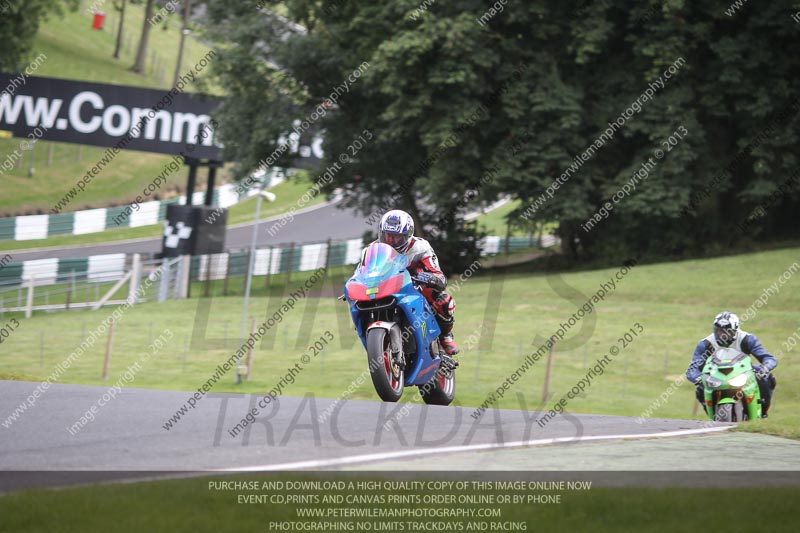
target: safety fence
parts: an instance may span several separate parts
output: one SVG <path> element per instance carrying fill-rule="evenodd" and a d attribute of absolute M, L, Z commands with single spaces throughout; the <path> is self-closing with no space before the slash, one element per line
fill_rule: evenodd
<path fill-rule="evenodd" d="M 44 310 L 89 308 L 118 303 L 121 291 L 127 288 L 129 293 L 147 286 L 147 291 L 138 297 L 137 301 L 160 300 L 185 296 L 189 283 L 194 282 L 227 280 L 246 276 L 249 263 L 249 250 L 232 250 L 225 253 L 195 256 L 181 260 L 164 261 L 154 254 L 127 254 L 123 253 L 99 255 L 82 258 L 55 258 L 3 263 L 0 269 L 0 313 Z M 292 243 L 256 249 L 252 275 L 257 276 L 312 271 L 322 268 L 357 264 L 364 244 L 361 238 L 347 240 L 305 244 Z M 486 237 L 480 244 L 483 256 L 489 256 L 535 246 L 537 241 L 522 237 L 511 237 L 506 247 L 506 239 L 501 237 Z M 545 236 L 539 246 L 548 247 L 558 242 L 553 236 Z M 152 277 L 157 271 L 159 283 L 144 283 L 140 280 Z M 118 284 L 113 294 L 103 302 L 103 297 Z M 131 278 L 120 284 L 125 275 Z"/>
<path fill-rule="evenodd" d="M 185 195 L 167 200 L 143 202 L 132 207 L 128 205 L 118 207 L 100 208 L 57 214 L 45 214 L 0 218 L 0 241 L 7 240 L 21 241 L 26 240 L 42 239 L 57 235 L 76 235 L 100 232 L 110 229 L 145 226 L 159 223 L 166 218 L 167 204 L 185 204 Z M 229 207 L 241 201 L 234 184 L 226 184 L 214 189 L 213 205 L 224 208 Z M 203 204 L 205 193 L 201 191 L 192 195 L 193 205 Z"/>

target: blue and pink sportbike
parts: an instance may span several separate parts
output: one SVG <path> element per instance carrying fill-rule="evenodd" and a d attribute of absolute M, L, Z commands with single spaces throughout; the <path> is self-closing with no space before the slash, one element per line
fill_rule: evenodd
<path fill-rule="evenodd" d="M 407 270 L 409 260 L 387 244 L 375 242 L 369 245 L 353 277 L 345 285 L 345 297 L 349 305 L 355 328 L 367 352 L 370 373 L 376 392 L 384 402 L 398 402 L 406 386 L 418 386 L 420 395 L 426 404 L 449 405 L 453 400 L 455 392 L 455 362 L 446 355 L 439 342 L 440 329 L 434 313 L 421 291 L 423 284 Z"/>

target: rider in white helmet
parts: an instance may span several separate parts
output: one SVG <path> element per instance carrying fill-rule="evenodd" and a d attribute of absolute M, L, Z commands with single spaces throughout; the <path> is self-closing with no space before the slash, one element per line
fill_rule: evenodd
<path fill-rule="evenodd" d="M 715 351 L 721 348 L 732 348 L 757 358 L 762 365 L 754 365 L 761 396 L 764 402 L 762 406 L 762 417 L 767 419 L 767 412 L 770 406 L 772 393 L 776 386 L 776 379 L 770 372 L 777 366 L 778 362 L 763 346 L 755 335 L 739 329 L 740 321 L 737 315 L 728 311 L 724 311 L 715 317 L 713 325 L 714 329 L 712 334 L 699 341 L 686 374 L 688 380 L 696 385 L 696 396 L 699 402 L 705 407 L 703 386 L 701 377 L 703 368 L 708 357 L 712 356 Z"/>
<path fill-rule="evenodd" d="M 414 237 L 414 221 L 409 214 L 401 210 L 391 210 L 384 214 L 380 221 L 378 241 L 390 245 L 398 252 L 405 255 L 408 259 L 408 270 L 426 286 L 423 290 L 423 294 L 436 314 L 437 321 L 442 331 L 439 340 L 447 355 L 452 356 L 458 353 L 459 349 L 455 342 L 453 333 L 455 301 L 445 289 L 447 280 L 440 268 L 437 257 L 429 242 L 421 237 Z"/>

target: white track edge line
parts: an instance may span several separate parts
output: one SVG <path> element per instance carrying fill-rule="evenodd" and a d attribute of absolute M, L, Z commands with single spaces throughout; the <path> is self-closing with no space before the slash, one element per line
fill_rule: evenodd
<path fill-rule="evenodd" d="M 563 437 L 503 443 L 492 443 L 452 446 L 440 448 L 431 448 L 367 454 L 330 459 L 313 460 L 235 468 L 215 469 L 211 471 L 217 472 L 254 472 L 284 470 L 293 470 L 342 466 L 357 463 L 366 463 L 415 456 L 426 456 L 462 452 L 539 446 L 557 444 L 568 442 L 582 442 L 612 440 L 663 438 L 721 432 L 731 429 L 736 426 L 718 427 L 671 431 L 655 433 L 609 435 L 601 435 L 582 437 Z"/>

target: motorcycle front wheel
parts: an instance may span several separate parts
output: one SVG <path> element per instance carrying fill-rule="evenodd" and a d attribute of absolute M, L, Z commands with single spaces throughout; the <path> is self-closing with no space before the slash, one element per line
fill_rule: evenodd
<path fill-rule="evenodd" d="M 723 404 L 718 404 L 715 409 L 715 421 L 720 422 L 739 422 L 743 421 L 744 410 L 741 402 L 734 404 L 729 403 Z"/>
<path fill-rule="evenodd" d="M 391 340 L 387 331 L 380 328 L 370 329 L 367 335 L 367 346 L 368 360 L 371 378 L 375 389 L 379 397 L 386 402 L 396 402 L 401 398 L 404 388 L 404 372 L 393 359 L 391 351 Z"/>

